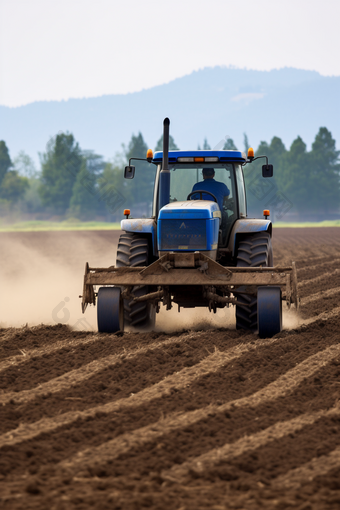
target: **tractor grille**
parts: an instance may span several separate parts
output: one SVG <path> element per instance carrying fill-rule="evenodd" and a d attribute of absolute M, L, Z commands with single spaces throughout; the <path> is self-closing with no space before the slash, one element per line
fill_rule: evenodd
<path fill-rule="evenodd" d="M 205 250 L 207 245 L 206 230 L 206 220 L 202 219 L 202 220 L 191 219 L 187 220 L 179 219 L 166 219 L 160 221 L 160 250 L 196 250 L 198 249 Z"/>

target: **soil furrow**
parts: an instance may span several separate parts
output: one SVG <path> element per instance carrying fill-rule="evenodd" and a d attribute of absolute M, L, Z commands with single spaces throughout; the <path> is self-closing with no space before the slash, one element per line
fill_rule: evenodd
<path fill-rule="evenodd" d="M 312 425 L 322 417 L 340 416 L 340 407 L 336 406 L 328 410 L 321 410 L 315 413 L 301 415 L 289 421 L 279 422 L 272 426 L 256 434 L 244 437 L 232 444 L 226 444 L 221 447 L 208 451 L 208 452 L 182 464 L 173 466 L 170 470 L 162 472 L 161 476 L 164 480 L 181 481 L 192 472 L 202 475 L 208 470 L 221 463 L 226 463 L 231 459 L 242 455 L 247 452 L 255 450 L 273 441 L 294 433 L 301 429 L 307 425 Z"/>
<path fill-rule="evenodd" d="M 148 351 L 128 360 L 124 359 L 120 363 L 99 372 L 82 382 L 58 393 L 45 394 L 27 403 L 16 404 L 11 400 L 7 405 L 0 407 L 0 429 L 3 433 L 21 424 L 24 415 L 26 423 L 37 421 L 43 416 L 50 417 L 70 411 L 81 411 L 100 404 L 112 402 L 125 398 L 157 383 L 167 376 L 178 372 L 184 368 L 193 366 L 205 358 L 208 352 L 213 352 L 216 348 L 223 352 L 240 344 L 240 339 L 234 330 L 232 335 L 221 331 L 210 335 L 205 332 L 190 335 L 182 342 L 176 342 L 169 346 L 161 348 L 155 351 Z M 245 344 L 248 338 L 252 341 L 254 335 L 247 335 L 243 337 Z"/>
<path fill-rule="evenodd" d="M 321 282 L 327 278 L 332 278 L 340 274 L 340 269 L 337 269 L 332 272 L 327 272 L 320 276 L 314 277 L 316 278 L 307 279 L 302 281 L 298 281 L 298 286 L 299 288 L 304 287 L 308 285 L 313 285 Z"/>
<path fill-rule="evenodd" d="M 165 413 L 198 408 L 213 402 L 229 400 L 248 395 L 271 383 L 275 378 L 320 349 L 329 345 L 336 340 L 331 336 L 326 340 L 328 332 L 332 330 L 332 319 L 328 321 L 321 322 L 299 328 L 299 334 L 284 332 L 276 337 L 281 340 L 278 345 L 274 343 L 264 346 L 259 351 L 260 344 L 256 342 L 256 350 L 244 353 L 240 362 L 233 363 L 227 370 L 223 369 L 215 372 L 210 376 L 206 376 L 190 384 L 190 391 L 185 388 L 181 390 L 171 390 L 170 395 L 166 396 L 163 402 L 155 403 L 156 411 L 164 409 Z M 18 406 L 12 403 L 0 408 L 2 428 L 4 432 L 13 429 L 15 424 L 23 426 L 22 417 L 25 416 L 26 424 L 40 422 L 41 416 L 50 417 L 57 415 L 73 416 L 76 421 L 77 413 L 93 407 L 99 411 L 106 406 L 105 401 L 109 404 L 128 397 L 132 393 L 138 394 L 141 387 L 138 382 L 140 378 L 138 372 L 132 376 L 129 371 L 124 372 L 124 364 L 122 370 L 123 380 L 118 370 L 117 377 L 122 380 L 117 381 L 113 380 L 110 388 L 98 387 L 92 385 L 75 387 L 71 391 L 53 395 L 44 399 L 40 398 L 30 404 L 23 404 Z M 141 402 L 137 406 L 140 411 L 135 413 L 139 416 L 138 420 L 150 413 L 150 404 Z M 303 340 L 309 336 L 309 330 L 317 334 L 322 334 L 325 338 L 321 343 L 317 341 L 310 341 L 306 344 Z M 149 370 L 149 374 L 145 375 L 147 368 L 143 368 L 143 386 L 147 385 L 153 381 L 153 371 Z M 215 334 L 212 341 L 222 349 L 224 334 Z M 207 337 L 203 335 L 201 346 L 208 346 Z M 179 351 L 180 358 L 186 352 Z M 102 384 L 99 377 L 97 385 Z M 196 347 L 194 342 L 191 347 Z M 114 374 L 108 377 L 114 378 Z M 99 402 L 103 404 L 98 407 Z"/>
<path fill-rule="evenodd" d="M 287 436 L 285 433 L 284 448 L 281 437 L 270 437 L 269 441 L 264 450 L 257 450 L 256 455 L 250 450 L 243 452 L 235 460 L 232 455 L 226 463 L 223 459 L 215 466 L 207 466 L 207 470 L 190 470 L 189 476 L 194 482 L 201 479 L 204 487 L 209 488 L 208 482 L 212 491 L 214 485 L 219 481 L 230 483 L 230 489 L 244 491 L 256 487 L 259 481 L 264 486 L 270 486 L 271 480 L 278 469 L 278 461 L 283 459 L 283 450 L 290 461 L 290 465 L 296 465 L 299 456 L 303 459 L 313 454 L 313 444 L 322 442 L 320 451 L 322 455 L 325 449 L 333 449 L 334 427 L 340 420 L 336 413 L 331 417 L 326 415 L 333 413 L 324 412 L 327 419 L 323 416 L 317 418 L 320 422 L 314 422 L 313 426 L 308 427 L 308 417 L 299 417 L 306 420 L 300 435 L 298 428 Z M 136 458 L 134 468 L 124 472 L 120 464 L 124 465 L 124 460 L 119 464 L 111 462 L 108 470 L 101 458 L 97 456 L 97 462 L 88 473 L 80 472 L 75 478 L 72 466 L 64 467 L 60 473 L 59 467 L 52 471 L 47 467 L 37 476 L 24 476 L 6 484 L 6 491 L 9 487 L 14 492 L 20 493 L 25 486 L 29 487 L 38 480 L 43 487 L 47 480 L 50 485 L 58 485 L 58 480 L 67 480 L 67 487 L 71 480 L 73 486 L 79 482 L 86 484 L 92 483 L 102 484 L 106 487 L 118 485 L 121 489 L 128 487 L 138 492 L 145 491 L 146 484 L 154 488 L 155 483 L 161 488 L 160 482 L 165 479 L 158 473 L 140 465 Z M 302 445 L 301 450 L 294 448 L 294 443 L 298 441 Z M 325 430 L 326 437 L 320 436 L 320 430 Z M 284 469 L 284 463 L 279 468 L 281 474 Z M 149 457 L 153 456 L 154 451 L 150 452 Z M 338 434 L 338 444 L 340 440 L 340 434 Z M 174 456 L 174 463 L 178 462 Z M 144 475 L 138 475 L 138 471 Z M 272 443 L 276 443 L 274 448 Z M 186 483 L 191 483 L 188 479 Z M 337 422 L 332 421 L 336 418 Z"/>
<path fill-rule="evenodd" d="M 302 268 L 303 267 L 311 267 L 307 265 L 319 261 L 324 261 L 329 262 L 328 259 L 333 260 L 335 255 L 339 255 L 338 254 L 336 249 L 334 255 L 333 254 L 328 254 L 328 256 L 324 256 L 306 257 L 295 259 L 296 265 L 298 269 Z"/>
<path fill-rule="evenodd" d="M 327 312 L 323 312 L 320 314 L 314 317 L 304 320 L 304 325 L 308 325 L 321 320 L 328 320 L 339 316 L 340 312 L 340 307 L 336 307 Z"/>
<path fill-rule="evenodd" d="M 332 407 L 338 396 L 338 388 L 340 357 L 319 370 L 317 375 L 301 382 L 292 393 L 271 402 L 266 402 L 253 408 L 249 406 L 234 408 L 226 413 L 213 413 L 208 418 L 187 427 L 166 431 L 161 437 L 150 442 L 143 439 L 148 430 L 159 430 L 152 425 L 163 421 L 165 416 L 171 411 L 171 402 L 174 408 L 188 410 L 195 406 L 195 395 L 188 389 L 184 403 L 177 391 L 169 397 L 132 409 L 128 408 L 119 412 L 106 415 L 99 414 L 91 419 L 79 421 L 16 445 L 4 447 L 2 457 L 5 464 L 3 468 L 6 473 L 20 470 L 37 472 L 37 461 L 42 465 L 48 464 L 53 458 L 55 463 L 76 454 L 80 448 L 94 448 L 113 439 L 130 442 L 136 439 L 130 453 L 121 460 L 116 459 L 113 467 L 120 472 L 135 472 L 137 464 L 148 471 L 162 470 L 173 463 L 174 459 L 183 461 L 188 456 L 196 456 L 228 442 L 236 441 L 245 435 L 253 434 L 274 424 L 295 417 L 304 412 L 306 413 Z M 228 398 L 222 378 L 217 381 L 214 401 L 219 405 Z M 230 380 L 237 379 L 240 393 L 249 393 L 249 384 L 238 379 L 239 366 L 230 375 Z M 205 406 L 212 400 L 204 389 L 200 390 L 206 395 Z M 269 367 L 265 369 L 261 365 L 258 372 L 267 372 Z M 31 452 L 28 458 L 25 452 Z M 272 371 L 276 372 L 274 364 Z M 161 432 L 161 422 L 158 427 Z"/>
<path fill-rule="evenodd" d="M 131 333 L 122 335 L 98 334 L 95 342 L 91 342 L 85 345 L 81 343 L 77 346 L 73 347 L 65 343 L 63 348 L 59 349 L 55 352 L 47 353 L 40 357 L 32 356 L 28 362 L 18 366 L 14 365 L 4 370 L 0 375 L 0 387 L 3 393 L 7 388 L 14 392 L 31 389 L 37 386 L 64 375 L 71 371 L 74 371 L 98 360 L 114 355 L 123 355 L 130 350 L 136 350 L 136 347 L 146 347 L 154 342 L 153 340 L 157 339 L 161 345 L 161 340 L 168 340 L 170 335 L 165 336 L 158 333 L 148 333 L 148 338 L 145 343 L 143 335 Z M 170 338 L 176 338 L 181 335 L 174 334 Z M 90 334 L 89 338 L 93 338 Z"/>
<path fill-rule="evenodd" d="M 337 309 L 340 302 L 339 296 L 340 290 L 338 287 L 338 292 L 335 294 L 330 294 L 327 296 L 321 296 L 319 300 L 315 300 L 305 305 L 301 309 L 299 313 L 300 317 L 308 320 L 310 318 L 315 317 L 319 317 L 322 313 L 335 314 Z"/>
<path fill-rule="evenodd" d="M 206 324 L 202 310 L 183 310 L 179 316 L 174 310 L 158 315 L 156 331 L 132 332 L 116 335 L 97 334 L 92 331 L 73 331 L 66 325 L 24 327 L 0 329 L 0 389 L 16 396 L 0 408 L 0 424 L 3 431 L 0 461 L 0 506 L 9 509 L 60 510 L 98 508 L 114 510 L 136 510 L 142 508 L 176 510 L 227 509 L 267 510 L 293 508 L 300 510 L 334 510 L 340 506 L 340 418 L 332 409 L 339 406 L 340 384 L 339 322 L 340 270 L 340 228 L 277 229 L 273 227 L 274 265 L 290 265 L 294 259 L 298 270 L 299 293 L 302 299 L 300 313 L 284 313 L 284 330 L 267 345 L 260 344 L 257 335 L 236 330 L 230 314 L 210 315 Z M 32 324 L 51 319 L 51 311 L 65 295 L 69 296 L 70 325 L 79 314 L 74 291 L 82 281 L 84 256 L 96 267 L 106 267 L 115 262 L 112 258 L 120 231 L 1 234 L 2 257 L 1 274 L 7 278 L 9 291 L 20 285 L 18 297 L 24 300 L 29 275 L 34 274 L 34 285 L 27 286 L 32 306 L 16 306 L 16 313 L 5 304 L 1 320 Z M 60 378 L 66 385 L 57 390 L 17 402 L 15 397 L 55 383 Z M 222 366 L 218 357 L 246 343 L 253 347 Z M 202 362 L 211 364 L 208 371 L 195 374 L 196 367 L 203 367 Z M 65 379 L 71 374 L 83 374 L 68 385 Z M 95 315 L 91 309 L 85 317 L 95 326 Z M 122 356 L 117 363 L 106 366 L 106 360 Z M 46 280 L 56 293 L 48 298 Z M 134 351 L 137 356 L 126 359 L 123 355 Z M 84 373 L 98 363 L 103 368 Z M 70 280 L 56 282 L 59 274 Z M 172 337 L 178 340 L 165 345 Z M 158 349 L 147 347 L 159 343 Z"/>
<path fill-rule="evenodd" d="M 95 374 L 115 365 L 123 361 L 138 357 L 149 351 L 160 349 L 185 340 L 185 336 L 181 338 L 172 337 L 161 342 L 150 344 L 146 347 L 140 347 L 130 352 L 125 352 L 118 354 L 107 355 L 82 366 L 79 368 L 68 372 L 58 377 L 39 384 L 39 386 L 27 390 L 6 392 L 0 395 L 0 404 L 5 404 L 13 399 L 17 403 L 26 403 L 38 397 L 43 395 L 61 392 L 91 377 Z M 71 352 L 71 358 L 75 355 Z"/>
<path fill-rule="evenodd" d="M 83 345 L 86 346 L 91 343 L 99 340 L 99 335 L 92 335 L 72 340 L 62 341 L 58 341 L 54 344 L 50 346 L 49 345 L 41 348 L 29 350 L 20 350 L 21 354 L 22 355 L 12 356 L 0 362 L 0 373 L 10 367 L 24 363 L 29 361 L 33 358 L 39 358 L 48 355 L 58 353 L 56 352 L 66 348 L 69 349 Z M 0 387 L 2 387 L 1 382 Z"/>
<path fill-rule="evenodd" d="M 299 416 L 303 413 L 317 412 L 333 407 L 338 399 L 339 391 L 340 357 L 318 371 L 317 374 L 306 380 L 301 381 L 294 391 L 271 401 L 265 400 L 262 404 L 255 406 L 233 407 L 224 413 L 211 412 L 209 416 L 192 424 L 168 431 L 162 429 L 163 416 L 159 419 L 160 423 L 144 427 L 121 437 L 126 447 L 125 452 L 117 459 L 114 447 L 102 454 L 91 456 L 92 461 L 89 468 L 83 472 L 84 475 L 104 471 L 111 476 L 133 472 L 137 474 L 137 465 L 139 473 L 148 472 L 160 472 L 186 460 L 203 454 L 215 448 L 222 447 L 226 442 L 231 443 L 236 442 L 244 437 L 257 433 L 276 424 Z M 117 436 L 117 448 L 123 448 L 119 442 Z M 106 465 L 104 462 L 106 454 L 108 459 Z M 91 455 L 91 448 L 87 448 L 89 455 Z M 86 438 L 83 431 L 81 438 Z M 127 424 L 124 420 L 124 431 Z M 103 442 L 101 450 L 105 449 Z M 69 444 L 70 451 L 73 446 Z M 150 438 L 144 437 L 150 434 Z M 64 435 L 66 439 L 66 430 Z"/>
<path fill-rule="evenodd" d="M 256 349 L 255 344 L 242 344 L 225 352 L 216 351 L 194 366 L 186 368 L 179 372 L 165 378 L 158 383 L 141 391 L 136 394 L 132 394 L 129 398 L 120 400 L 99 406 L 77 413 L 67 413 L 57 416 L 51 420 L 41 420 L 39 425 L 36 423 L 29 425 L 24 425 L 0 437 L 0 447 L 6 444 L 14 444 L 23 440 L 33 437 L 39 433 L 43 433 L 54 429 L 59 426 L 67 424 L 80 418 L 85 418 L 94 416 L 98 413 L 111 413 L 127 407 L 134 407 L 158 398 L 169 393 L 173 389 L 179 389 L 191 383 L 196 379 L 216 370 L 228 363 L 232 360 L 241 356 L 245 352 Z M 275 339 L 261 341 L 261 345 L 267 345 L 275 342 Z M 24 433 L 28 428 L 28 435 Z"/>
<path fill-rule="evenodd" d="M 249 396 L 219 405 L 210 405 L 207 407 L 184 413 L 176 413 L 169 415 L 158 423 L 154 423 L 144 428 L 141 435 L 136 431 L 137 442 L 132 443 L 133 448 L 140 444 L 145 436 L 148 443 L 150 437 L 160 437 L 173 431 L 180 428 L 187 428 L 199 421 L 206 420 L 218 414 L 227 413 L 241 407 L 256 407 L 270 401 L 275 400 L 294 390 L 302 381 L 316 373 L 320 368 L 333 360 L 340 352 L 340 345 L 334 345 L 317 354 L 312 356 L 289 371 L 272 383 L 255 393 Z M 101 464 L 109 462 L 116 457 L 117 440 L 113 440 L 101 445 L 95 449 L 90 449 L 79 453 L 75 458 L 65 462 L 64 466 L 73 467 L 76 465 L 83 467 L 88 463 L 96 462 L 100 458 Z"/>
<path fill-rule="evenodd" d="M 207 464 L 205 469 L 196 469 L 188 470 L 181 481 L 186 484 L 191 480 L 199 479 L 207 481 L 221 480 L 230 481 L 232 489 L 238 489 L 245 485 L 249 488 L 256 488 L 259 481 L 265 486 L 279 487 L 281 478 L 294 482 L 294 472 L 299 465 L 303 468 L 306 464 L 313 463 L 313 459 L 324 457 L 330 454 L 340 446 L 340 418 L 338 414 L 322 416 L 312 423 L 306 423 L 303 427 L 277 437 L 272 437 L 267 442 L 256 449 L 251 448 L 235 456 L 231 455 L 227 459 L 222 458 L 211 466 Z M 339 456 L 337 461 L 330 465 L 328 470 L 339 468 Z M 308 481 L 308 476 L 305 471 L 299 482 Z M 325 473 L 325 469 L 320 469 L 320 475 Z M 320 465 L 324 468 L 325 462 L 320 461 Z M 316 470 L 315 476 L 319 475 Z"/>
<path fill-rule="evenodd" d="M 328 278 L 318 284 L 307 285 L 299 290 L 299 294 L 301 298 L 302 307 L 305 299 L 314 294 L 333 289 L 340 287 L 340 272 L 338 275 L 332 278 Z"/>
<path fill-rule="evenodd" d="M 60 324 L 53 326 L 39 326 L 19 328 L 11 328 L 4 330 L 5 333 L 0 340 L 0 359 L 4 359 L 10 356 L 14 356 L 20 354 L 22 350 L 33 349 L 60 342 L 61 343 L 67 343 L 67 341 L 77 338 L 84 338 L 93 335 L 93 332 L 81 331 L 73 331 L 67 326 Z"/>
<path fill-rule="evenodd" d="M 293 469 L 287 473 L 276 478 L 273 483 L 277 486 L 283 486 L 290 489 L 299 488 L 303 483 L 307 481 L 309 482 L 318 476 L 322 476 L 332 470 L 340 467 L 340 445 L 327 455 L 312 459 L 311 461 L 300 467 Z"/>
<path fill-rule="evenodd" d="M 297 269 L 298 273 L 298 275 L 303 272 L 308 270 L 309 271 L 317 270 L 324 267 L 325 266 L 333 265 L 334 264 L 339 266 L 340 260 L 340 258 L 332 258 L 331 260 L 327 261 L 326 262 L 325 257 L 320 258 L 320 263 L 313 265 L 309 266 L 305 264 Z"/>
<path fill-rule="evenodd" d="M 304 307 L 309 304 L 315 301 L 318 301 L 327 298 L 332 297 L 337 294 L 340 293 L 340 287 L 336 287 L 328 290 L 322 290 L 316 293 L 304 298 L 302 303 L 301 303 Z"/>

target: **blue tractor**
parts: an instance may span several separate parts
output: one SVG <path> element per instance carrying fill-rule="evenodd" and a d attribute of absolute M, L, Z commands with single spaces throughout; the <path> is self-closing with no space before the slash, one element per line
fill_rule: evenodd
<path fill-rule="evenodd" d="M 169 151 L 169 119 L 164 119 L 163 152 L 148 151 L 146 161 L 156 166 L 152 218 L 135 219 L 129 218 L 130 210 L 123 211 L 126 217 L 121 223 L 122 233 L 119 240 L 115 265 L 108 268 L 92 268 L 86 263 L 82 301 L 83 313 L 88 304 L 97 304 L 98 332 L 113 333 L 124 330 L 124 325 L 136 328 L 153 328 L 161 303 L 168 310 L 175 304 L 180 308 L 206 307 L 214 313 L 219 308 L 234 305 L 236 309 L 236 328 L 259 332 L 259 337 L 271 337 L 282 330 L 282 299 L 286 301 L 289 308 L 293 302 L 297 308 L 299 303 L 295 263 L 290 267 L 273 267 L 272 224 L 268 217 L 270 211 L 264 211 L 265 219 L 252 219 L 247 217 L 246 197 L 243 172 L 243 166 L 255 160 L 253 150 L 249 149 L 247 157 L 244 152 L 224 150 Z M 268 164 L 267 156 L 259 156 L 267 159 L 261 174 L 265 178 L 273 176 L 273 166 Z M 131 165 L 131 158 L 123 176 L 129 180 L 135 177 L 135 166 Z M 214 175 L 215 185 L 207 189 L 206 182 L 201 180 L 204 173 Z"/>

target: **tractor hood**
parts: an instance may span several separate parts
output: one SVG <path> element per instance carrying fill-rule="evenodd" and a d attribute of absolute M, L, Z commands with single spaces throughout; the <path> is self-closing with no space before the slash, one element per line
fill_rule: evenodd
<path fill-rule="evenodd" d="M 221 218 L 221 213 L 218 205 L 216 202 L 207 200 L 194 200 L 190 201 L 178 201 L 167 204 L 159 211 L 159 220 L 170 219 L 206 219 Z"/>
<path fill-rule="evenodd" d="M 178 201 L 167 204 L 160 211 L 158 219 L 157 239 L 158 249 L 161 252 L 178 251 L 204 251 L 212 258 L 216 258 L 216 252 L 218 244 L 219 227 L 221 219 L 221 212 L 217 203 L 205 200 L 195 200 L 193 201 Z"/>

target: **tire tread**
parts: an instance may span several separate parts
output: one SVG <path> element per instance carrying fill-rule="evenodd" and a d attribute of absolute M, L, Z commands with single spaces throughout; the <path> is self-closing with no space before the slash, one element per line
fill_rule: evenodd
<path fill-rule="evenodd" d="M 265 233 L 261 234 L 253 234 L 242 239 L 239 243 L 237 257 L 237 267 L 270 267 L 273 263 L 271 240 L 269 233 Z M 236 306 L 236 328 L 254 331 L 257 330 L 257 297 L 240 292 L 234 293 L 239 302 L 246 306 Z"/>
<path fill-rule="evenodd" d="M 119 239 L 117 251 L 116 262 L 116 267 L 138 267 L 147 266 L 149 263 L 149 249 L 148 240 L 133 233 L 122 233 Z M 141 302 L 137 303 L 124 299 L 124 318 L 125 324 L 138 327 L 147 326 L 150 319 L 150 305 L 146 302 Z M 133 294 L 138 297 L 144 295 L 148 292 L 148 287 L 144 285 L 145 286 L 134 286 L 132 289 Z"/>

